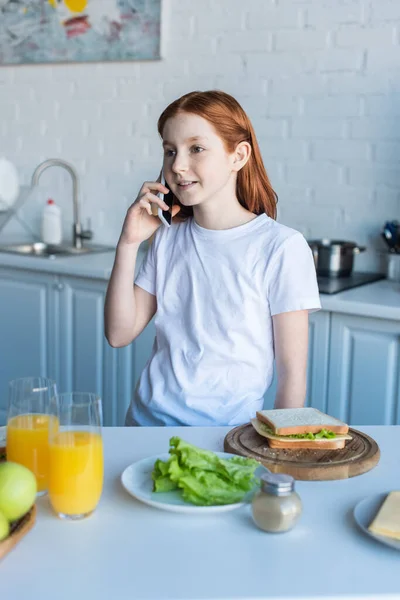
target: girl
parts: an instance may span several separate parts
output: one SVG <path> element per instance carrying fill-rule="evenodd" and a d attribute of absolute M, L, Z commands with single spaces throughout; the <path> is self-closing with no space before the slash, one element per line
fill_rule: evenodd
<path fill-rule="evenodd" d="M 105 302 L 105 332 L 112 347 L 126 346 L 137 337 L 155 315 L 156 336 L 151 356 L 142 373 L 126 418 L 126 425 L 151 425 L 234 426 L 248 422 L 263 405 L 263 395 L 271 383 L 275 358 L 278 381 L 275 408 L 301 407 L 305 401 L 308 334 L 308 311 L 321 308 L 311 249 L 301 234 L 275 221 L 277 199 L 267 176 L 253 128 L 246 114 L 234 98 L 220 91 L 190 92 L 169 105 L 159 118 L 158 128 L 164 147 L 163 173 L 174 195 L 173 222 L 170 229 L 160 225 L 160 220 L 152 214 L 152 204 L 169 208 L 157 194 L 169 191 L 159 181 L 144 183 L 136 200 L 126 213 Z M 139 245 L 156 232 L 133 286 L 132 282 Z"/>

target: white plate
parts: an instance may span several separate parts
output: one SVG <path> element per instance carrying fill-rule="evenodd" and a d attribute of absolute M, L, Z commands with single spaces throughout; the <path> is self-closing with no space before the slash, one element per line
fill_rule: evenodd
<path fill-rule="evenodd" d="M 358 503 L 354 509 L 354 517 L 358 525 L 366 534 L 380 542 L 395 549 L 400 550 L 400 541 L 384 536 L 378 535 L 368 530 L 369 526 L 378 512 L 378 511 L 389 492 L 378 494 L 366 498 Z"/>
<path fill-rule="evenodd" d="M 246 501 L 232 504 L 211 506 L 199 506 L 188 503 L 184 501 L 179 491 L 173 491 L 162 493 L 153 493 L 153 482 L 151 475 L 156 460 L 160 459 L 164 461 L 169 459 L 171 455 L 167 453 L 159 455 L 146 458 L 132 464 L 127 467 L 122 474 L 121 479 L 122 484 L 128 493 L 145 504 L 161 509 L 173 512 L 196 514 L 210 514 L 228 511 L 239 508 L 245 505 Z M 221 458 L 227 459 L 237 455 L 219 452 L 214 453 Z"/>

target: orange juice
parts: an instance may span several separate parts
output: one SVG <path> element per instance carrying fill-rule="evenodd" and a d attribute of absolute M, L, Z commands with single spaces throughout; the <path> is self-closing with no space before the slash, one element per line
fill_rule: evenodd
<path fill-rule="evenodd" d="M 99 501 L 101 495 L 103 482 L 103 451 L 102 438 L 100 434 L 86 431 L 77 431 L 72 430 L 59 432 L 49 443 L 49 497 L 55 512 L 65 515 L 84 515 L 94 510 Z"/>
<path fill-rule="evenodd" d="M 11 418 L 8 422 L 7 427 L 7 445 L 6 450 L 7 456 L 7 460 L 19 463 L 27 467 L 35 474 L 37 481 L 38 493 L 47 490 L 48 484 L 48 438 L 50 419 L 56 420 L 56 417 L 44 414 L 23 414 Z"/>

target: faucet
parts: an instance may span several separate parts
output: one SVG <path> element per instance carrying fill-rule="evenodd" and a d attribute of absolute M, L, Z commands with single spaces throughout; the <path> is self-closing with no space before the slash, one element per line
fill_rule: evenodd
<path fill-rule="evenodd" d="M 92 231 L 88 230 L 83 231 L 80 220 L 80 209 L 78 197 L 78 176 L 75 168 L 65 161 L 60 159 L 48 159 L 38 165 L 33 174 L 32 179 L 32 187 L 37 186 L 41 175 L 47 168 L 54 166 L 64 167 L 72 177 L 73 195 L 73 212 L 74 216 L 73 233 L 73 246 L 77 249 L 82 249 L 82 239 L 92 239 Z"/>

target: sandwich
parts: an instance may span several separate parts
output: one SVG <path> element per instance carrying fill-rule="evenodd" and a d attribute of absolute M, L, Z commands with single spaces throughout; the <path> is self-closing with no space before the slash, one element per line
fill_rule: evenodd
<path fill-rule="evenodd" d="M 348 432 L 349 428 L 347 424 L 314 408 L 313 407 L 277 409 L 257 411 L 256 417 L 250 422 L 258 434 L 266 438 L 271 448 L 300 449 L 311 449 L 332 450 L 344 448 L 346 441 L 352 439 Z"/>

